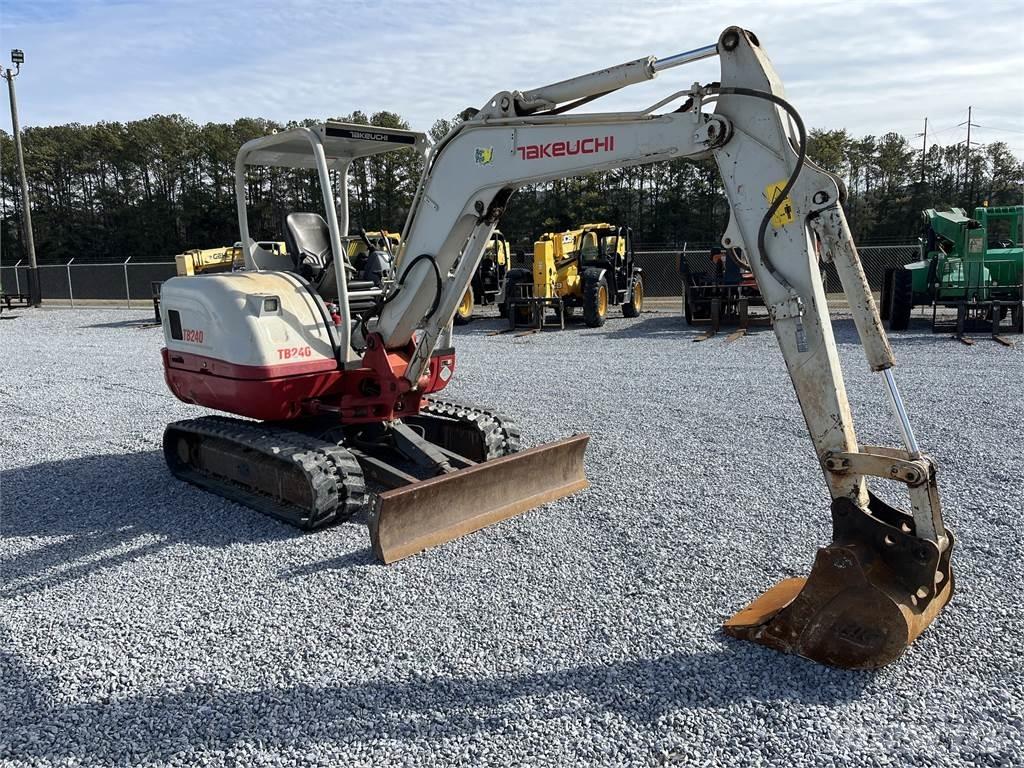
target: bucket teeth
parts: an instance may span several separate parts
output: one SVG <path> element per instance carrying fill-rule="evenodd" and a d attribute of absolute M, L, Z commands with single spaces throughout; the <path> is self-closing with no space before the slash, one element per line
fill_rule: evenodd
<path fill-rule="evenodd" d="M 783 580 L 729 619 L 724 626 L 726 634 L 834 666 L 855 669 L 878 668 L 895 660 L 924 631 L 953 596 L 953 577 L 948 563 L 953 537 L 947 528 L 948 544 L 941 553 L 933 542 L 921 540 L 856 507 L 847 498 L 833 501 L 833 520 L 837 541 L 819 550 L 809 577 Z M 913 550 L 913 557 L 891 556 L 890 552 L 906 547 Z M 872 496 L 871 507 L 883 504 Z"/>

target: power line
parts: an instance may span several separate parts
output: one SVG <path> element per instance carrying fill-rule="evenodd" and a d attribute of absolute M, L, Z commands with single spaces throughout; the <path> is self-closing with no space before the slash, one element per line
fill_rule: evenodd
<path fill-rule="evenodd" d="M 989 126 L 975 124 L 975 127 L 981 128 L 986 130 L 990 130 L 1003 132 L 1018 133 L 1024 134 L 1024 130 Z"/>
<path fill-rule="evenodd" d="M 942 133 L 962 127 L 962 125 L 957 125 L 955 124 L 946 128 L 936 130 L 932 130 L 931 133 L 934 135 Z"/>

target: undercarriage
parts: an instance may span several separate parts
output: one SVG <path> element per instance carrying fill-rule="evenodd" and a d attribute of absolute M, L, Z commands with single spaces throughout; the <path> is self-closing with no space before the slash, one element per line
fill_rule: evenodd
<path fill-rule="evenodd" d="M 571 485 L 575 491 L 587 485 L 582 473 L 582 453 L 587 436 L 579 436 L 537 448 L 550 471 L 538 473 L 530 460 L 496 461 L 520 451 L 520 430 L 511 420 L 494 411 L 448 400 L 428 399 L 419 414 L 384 424 L 339 426 L 336 418 L 327 416 L 276 423 L 212 416 L 171 423 L 165 430 L 163 444 L 166 461 L 174 476 L 307 531 L 368 514 L 374 550 L 387 563 L 430 546 L 431 541 L 418 545 L 426 529 L 437 535 L 439 515 L 455 522 L 463 534 L 537 505 L 522 506 L 522 487 L 541 478 L 556 477 L 553 484 L 536 490 L 542 494 Z M 422 498 L 403 503 L 406 493 L 430 478 L 438 478 L 444 488 L 444 509 L 430 513 Z M 453 494 L 445 482 L 475 467 L 472 494 Z M 385 504 L 371 491 L 391 491 Z M 435 543 L 452 538 L 446 534 Z"/>

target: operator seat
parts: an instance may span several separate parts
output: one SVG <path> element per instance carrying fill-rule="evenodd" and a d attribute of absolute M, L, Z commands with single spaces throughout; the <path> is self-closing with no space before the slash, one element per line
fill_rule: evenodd
<path fill-rule="evenodd" d="M 314 283 L 327 265 L 331 252 L 329 229 L 323 217 L 315 213 L 291 213 L 286 218 L 286 243 L 288 251 L 292 258 L 295 272 Z"/>
<path fill-rule="evenodd" d="M 336 264 L 331 251 L 329 229 L 325 220 L 318 213 L 291 213 L 286 218 L 285 234 L 287 249 L 293 260 L 295 272 L 311 283 L 323 299 L 337 302 L 337 287 L 335 275 Z M 372 281 L 351 279 L 356 270 L 348 263 L 347 255 L 343 255 L 342 261 L 347 271 L 347 285 L 349 297 L 349 311 L 353 314 L 372 308 L 381 292 Z"/>

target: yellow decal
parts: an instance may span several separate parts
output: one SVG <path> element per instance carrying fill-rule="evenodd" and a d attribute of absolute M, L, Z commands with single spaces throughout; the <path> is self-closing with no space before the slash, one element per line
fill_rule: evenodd
<path fill-rule="evenodd" d="M 787 196 L 772 216 L 771 223 L 776 228 L 780 228 L 789 224 L 795 220 L 795 215 L 791 197 Z M 765 195 L 769 204 L 773 203 L 787 184 L 788 178 L 784 180 L 770 184 L 765 189 Z"/>
<path fill-rule="evenodd" d="M 485 147 L 487 148 L 478 147 L 475 151 L 475 162 L 482 165 L 491 164 L 493 160 L 493 147 Z"/>

